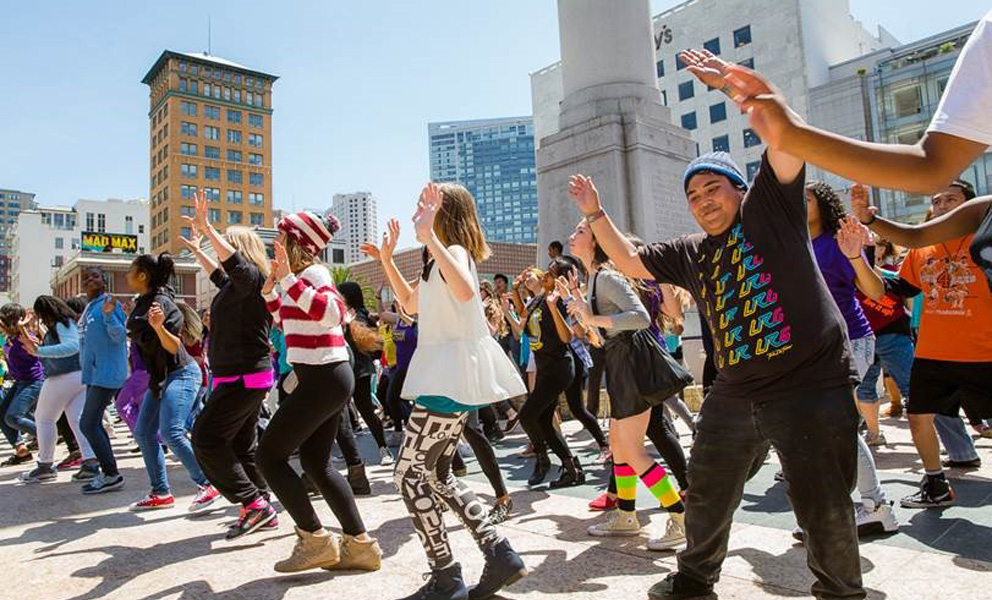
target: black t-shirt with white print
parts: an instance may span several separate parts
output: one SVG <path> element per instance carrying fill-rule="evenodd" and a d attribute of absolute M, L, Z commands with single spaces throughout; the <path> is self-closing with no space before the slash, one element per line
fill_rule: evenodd
<path fill-rule="evenodd" d="M 641 248 L 641 260 L 657 281 L 689 289 L 710 327 L 713 338 L 718 375 L 714 383 L 713 393 L 744 397 L 757 397 L 800 389 L 824 389 L 856 381 L 847 335 L 845 322 L 819 271 L 808 235 L 804 168 L 791 184 L 781 184 L 764 156 L 756 180 L 742 201 L 739 219 L 725 232 L 716 236 L 694 234 Z"/>

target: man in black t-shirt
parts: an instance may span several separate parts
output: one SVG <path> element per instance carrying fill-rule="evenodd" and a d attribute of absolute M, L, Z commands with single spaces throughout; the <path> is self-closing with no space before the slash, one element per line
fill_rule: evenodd
<path fill-rule="evenodd" d="M 763 459 L 770 444 L 777 450 L 787 479 L 797 520 L 805 532 L 808 563 L 817 580 L 811 591 L 817 598 L 864 598 L 851 492 L 856 484 L 858 414 L 852 396 L 857 375 L 853 368 L 845 322 L 818 269 L 808 233 L 802 160 L 768 149 L 751 189 L 739 169 L 727 153 L 709 153 L 691 162 L 683 178 L 689 209 L 704 232 L 635 249 L 605 214 L 591 179 L 578 175 L 572 178 L 569 191 L 606 253 L 626 276 L 673 284 L 691 291 L 712 334 L 717 376 L 703 404 L 689 466 L 689 485 L 686 501 L 686 550 L 679 555 L 679 571 L 650 589 L 651 600 L 690 598 L 711 593 L 726 555 L 733 514 L 739 504 L 748 475 Z M 698 68 L 692 71 L 711 87 L 724 88 L 719 71 Z"/>

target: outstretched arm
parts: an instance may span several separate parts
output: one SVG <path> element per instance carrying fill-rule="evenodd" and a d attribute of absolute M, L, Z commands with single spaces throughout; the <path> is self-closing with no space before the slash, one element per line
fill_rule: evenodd
<path fill-rule="evenodd" d="M 371 243 L 362 243 L 361 250 L 368 256 L 380 262 L 395 296 L 397 301 L 409 315 L 413 315 L 418 313 L 418 296 L 415 286 L 411 286 L 403 277 L 397 268 L 393 260 L 393 253 L 398 242 L 400 231 L 400 225 L 398 219 L 391 219 L 387 224 L 387 231 L 383 233 L 382 244 L 378 247 Z"/>
<path fill-rule="evenodd" d="M 632 278 L 643 279 L 653 279 L 652 274 L 646 269 L 636 248 L 618 229 L 602 208 L 598 192 L 591 178 L 580 174 L 571 176 L 569 184 L 569 195 L 583 214 L 592 230 L 597 242 L 620 271 Z"/>
<path fill-rule="evenodd" d="M 870 206 L 867 190 L 862 186 L 853 186 L 852 191 L 852 210 L 857 218 L 879 236 L 895 244 L 910 248 L 921 248 L 974 233 L 992 206 L 992 196 L 986 196 L 969 201 L 950 212 L 932 220 L 918 225 L 908 225 L 891 221 L 877 216 L 877 208 Z"/>
<path fill-rule="evenodd" d="M 985 144 L 938 132 L 927 132 L 915 145 L 874 143 L 852 139 L 811 126 L 790 109 L 784 97 L 762 76 L 742 66 L 729 65 L 727 83 L 738 104 L 748 113 L 751 125 L 769 148 L 788 153 L 848 179 L 874 186 L 926 194 L 936 193 L 986 150 Z"/>
<path fill-rule="evenodd" d="M 763 121 L 768 118 L 760 111 L 755 112 L 741 104 L 742 100 L 760 95 L 779 94 L 771 83 L 761 78 L 748 78 L 740 75 L 739 71 L 754 73 L 744 67 L 729 64 L 706 50 L 688 50 L 679 54 L 689 71 L 707 85 L 721 90 L 748 112 L 751 126 L 765 142 L 763 132 L 768 128 Z M 774 146 L 766 141 L 768 148 L 768 162 L 780 183 L 785 184 L 792 183 L 800 173 L 804 163 L 803 159 L 781 148 Z M 800 116 L 788 108 L 790 121 L 805 124 Z"/>

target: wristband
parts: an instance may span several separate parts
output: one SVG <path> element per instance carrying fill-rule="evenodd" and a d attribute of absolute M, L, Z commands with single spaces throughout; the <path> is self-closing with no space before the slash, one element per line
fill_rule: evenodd
<path fill-rule="evenodd" d="M 600 209 L 593 213 L 585 215 L 585 218 L 588 224 L 592 224 L 597 220 L 601 218 L 606 216 L 606 214 L 602 207 Z"/>
<path fill-rule="evenodd" d="M 862 225 L 869 226 L 875 222 L 876 218 L 876 214 L 872 213 L 870 218 L 867 222 L 858 220 Z"/>
<path fill-rule="evenodd" d="M 853 257 L 848 256 L 844 255 L 850 260 L 855 260 L 861 258 L 861 256 L 860 255 Z"/>

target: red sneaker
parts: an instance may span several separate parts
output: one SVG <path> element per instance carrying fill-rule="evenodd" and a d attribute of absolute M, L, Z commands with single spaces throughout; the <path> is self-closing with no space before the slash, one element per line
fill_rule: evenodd
<path fill-rule="evenodd" d="M 80 452 L 76 451 L 71 453 L 62 461 L 57 465 L 56 469 L 59 471 L 63 471 L 72 470 L 78 468 L 82 465 L 83 460 Z"/>
<path fill-rule="evenodd" d="M 205 509 L 213 503 L 216 499 L 220 497 L 220 493 L 213 486 L 209 484 L 205 486 L 198 486 L 198 491 L 193 501 L 187 510 L 192 513 L 198 512 Z"/>
<path fill-rule="evenodd" d="M 595 511 L 606 511 L 614 509 L 618 506 L 618 500 L 615 498 L 610 498 L 608 493 L 604 492 L 588 504 L 590 510 Z"/>
<path fill-rule="evenodd" d="M 151 493 L 143 499 L 136 502 L 130 505 L 130 511 L 143 511 L 169 508 L 175 505 L 174 497 L 170 494 L 161 496 Z"/>

